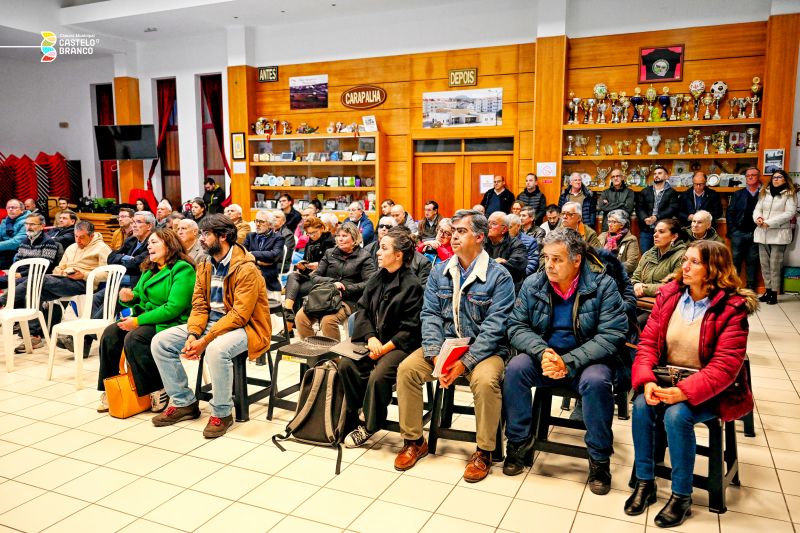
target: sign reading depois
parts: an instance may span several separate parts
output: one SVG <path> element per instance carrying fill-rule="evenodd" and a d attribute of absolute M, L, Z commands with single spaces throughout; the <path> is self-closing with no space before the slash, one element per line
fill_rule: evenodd
<path fill-rule="evenodd" d="M 477 68 L 467 68 L 465 69 L 457 69 L 449 71 L 449 87 L 466 86 L 472 86 L 477 85 Z"/>
<path fill-rule="evenodd" d="M 382 88 L 374 86 L 361 85 L 345 90 L 341 96 L 341 102 L 346 107 L 354 109 L 369 109 L 380 105 L 385 102 L 387 96 L 386 91 Z"/>

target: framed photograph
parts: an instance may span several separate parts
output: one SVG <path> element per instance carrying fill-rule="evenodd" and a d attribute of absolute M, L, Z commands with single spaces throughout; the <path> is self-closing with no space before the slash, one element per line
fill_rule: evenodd
<path fill-rule="evenodd" d="M 290 151 L 291 152 L 282 152 L 280 155 L 280 161 L 284 161 L 289 162 L 294 161 L 295 155 L 295 153 Z"/>
<path fill-rule="evenodd" d="M 502 126 L 502 103 L 503 88 L 490 88 L 488 89 L 460 90 L 423 93 L 422 109 L 423 113 L 423 128 L 436 128 L 490 126 Z"/>
<path fill-rule="evenodd" d="M 325 149 L 324 152 L 335 152 L 340 150 L 340 139 L 334 139 L 325 139 L 324 145 Z"/>
<path fill-rule="evenodd" d="M 646 47 L 640 49 L 638 83 L 650 82 L 664 82 L 681 81 L 683 76 L 684 46 L 683 44 L 661 47 Z"/>
<path fill-rule="evenodd" d="M 376 132 L 378 131 L 376 118 L 373 114 L 368 116 L 363 116 L 362 121 L 364 128 L 365 132 Z"/>
<path fill-rule="evenodd" d="M 764 149 L 764 156 L 763 175 L 771 175 L 777 170 L 784 168 L 784 149 Z"/>
<path fill-rule="evenodd" d="M 375 137 L 360 137 L 358 145 L 358 151 L 365 152 L 375 152 Z"/>
<path fill-rule="evenodd" d="M 305 140 L 291 140 L 290 143 L 290 150 L 297 154 L 305 152 Z"/>
<path fill-rule="evenodd" d="M 232 141 L 231 140 L 232 153 L 232 160 L 246 160 L 245 139 L 245 135 L 243 132 L 231 133 Z"/>
<path fill-rule="evenodd" d="M 303 109 L 328 108 L 328 74 L 311 76 L 289 77 L 289 84 L 290 109 Z"/>

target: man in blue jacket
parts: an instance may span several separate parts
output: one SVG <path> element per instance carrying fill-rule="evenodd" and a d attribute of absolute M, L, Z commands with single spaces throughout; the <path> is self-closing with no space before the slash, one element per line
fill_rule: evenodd
<path fill-rule="evenodd" d="M 374 225 L 370 218 L 365 214 L 363 201 L 353 201 L 349 207 L 349 216 L 343 223 L 352 223 L 358 228 L 362 236 L 364 246 L 368 245 L 374 240 L 375 236 Z"/>
<path fill-rule="evenodd" d="M 268 211 L 261 210 L 256 213 L 255 221 L 256 231 L 248 233 L 242 244 L 254 257 L 259 268 L 265 280 L 269 297 L 280 298 L 280 292 L 282 288 L 279 278 L 279 273 L 285 250 L 285 242 L 284 237 L 273 230 L 274 219 Z M 269 294 L 271 292 L 278 294 Z"/>
<path fill-rule="evenodd" d="M 14 258 L 22 242 L 26 237 L 26 229 L 24 223 L 29 213 L 24 207 L 23 203 L 17 199 L 9 199 L 6 204 L 7 215 L 0 223 L 0 269 L 8 269 L 13 263 Z"/>
<path fill-rule="evenodd" d="M 573 230 L 562 228 L 550 232 L 543 240 L 544 271 L 529 277 L 523 285 L 508 322 L 508 334 L 512 345 L 521 352 L 509 362 L 503 386 L 504 408 L 506 416 L 507 455 L 503 470 L 506 475 L 516 475 L 524 471 L 524 458 L 532 436 L 531 387 L 569 387 L 579 393 L 583 400 L 583 416 L 587 429 L 585 440 L 589 454 L 589 487 L 594 494 L 607 494 L 611 488 L 610 457 L 613 452 L 613 437 L 611 427 L 614 410 L 613 385 L 614 369 L 621 365 L 620 355 L 625 343 L 629 320 L 623 312 L 623 302 L 614 280 L 602 271 L 596 272 L 590 267 L 589 251 L 583 239 Z"/>
<path fill-rule="evenodd" d="M 491 466 L 491 455 L 497 446 L 496 435 L 502 408 L 501 385 L 505 359 L 510 352 L 505 338 L 506 320 L 514 305 L 514 283 L 508 271 L 491 259 L 482 246 L 489 233 L 488 221 L 480 212 L 472 210 L 459 210 L 452 218 L 453 235 L 451 243 L 455 255 L 449 260 L 436 266 L 427 281 L 421 315 L 422 329 L 422 348 L 409 355 L 398 367 L 397 388 L 401 433 L 405 443 L 393 462 L 395 469 L 403 471 L 411 468 L 428 453 L 428 446 L 423 436 L 423 407 L 422 388 L 425 382 L 436 380 L 431 374 L 445 339 L 472 338 L 468 351 L 443 371 L 438 379 L 441 387 L 448 388 L 462 375 L 469 381 L 475 404 L 477 451 L 471 456 L 464 473 L 465 482 L 478 482 L 487 476 Z"/>

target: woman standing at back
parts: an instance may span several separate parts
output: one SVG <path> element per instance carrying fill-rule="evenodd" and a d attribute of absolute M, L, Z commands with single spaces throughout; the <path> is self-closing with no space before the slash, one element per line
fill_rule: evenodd
<path fill-rule="evenodd" d="M 772 176 L 770 184 L 762 188 L 753 215 L 756 226 L 753 236 L 754 243 L 758 243 L 760 262 L 766 290 L 759 300 L 770 305 L 777 304 L 777 294 L 781 290 L 782 272 L 786 246 L 792 242 L 792 234 L 791 221 L 796 213 L 796 189 L 785 170 L 777 170 Z"/>

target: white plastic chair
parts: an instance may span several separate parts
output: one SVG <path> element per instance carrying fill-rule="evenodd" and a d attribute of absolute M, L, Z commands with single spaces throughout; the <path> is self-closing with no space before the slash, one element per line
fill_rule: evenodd
<path fill-rule="evenodd" d="M 38 318 L 46 343 L 50 344 L 47 326 L 43 313 L 40 311 L 41 295 L 45 275 L 50 263 L 46 258 L 32 258 L 18 261 L 12 265 L 8 273 L 8 281 L 7 306 L 0 311 L 0 321 L 2 325 L 4 345 L 6 353 L 6 371 L 10 373 L 14 370 L 13 324 L 19 322 L 24 343 L 27 353 L 33 353 L 28 321 Z M 15 275 L 20 268 L 28 266 L 25 308 L 14 309 L 16 282 Z"/>
<path fill-rule="evenodd" d="M 284 252 L 281 261 L 279 271 L 279 280 L 282 286 L 285 286 L 285 277 L 288 273 L 292 271 L 293 265 L 290 264 L 286 270 L 284 271 L 286 259 L 288 252 L 288 247 L 284 244 Z"/>
<path fill-rule="evenodd" d="M 85 303 L 82 307 L 80 317 L 76 320 L 61 322 L 53 327 L 52 334 L 55 339 L 59 334 L 71 336 L 73 340 L 76 368 L 75 387 L 80 390 L 83 386 L 83 362 L 84 336 L 93 334 L 100 338 L 106 327 L 113 322 L 121 281 L 126 272 L 125 266 L 120 265 L 103 265 L 95 269 L 90 273 L 86 283 Z M 91 319 L 92 307 L 91 303 L 93 299 L 95 280 L 100 274 L 107 274 L 103 306 L 103 316 L 99 319 Z M 47 374 L 47 379 L 51 381 L 56 347 L 55 343 L 51 343 L 49 347 L 49 356 Z"/>

